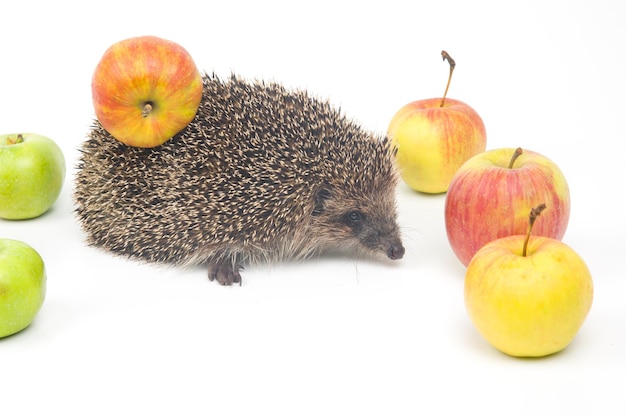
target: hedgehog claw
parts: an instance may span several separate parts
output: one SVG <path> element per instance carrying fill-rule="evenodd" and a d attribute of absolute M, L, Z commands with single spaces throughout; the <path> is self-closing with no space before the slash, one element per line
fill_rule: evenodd
<path fill-rule="evenodd" d="M 242 269 L 240 266 L 236 265 L 235 266 L 223 264 L 213 264 L 209 266 L 208 273 L 208 277 L 211 282 L 215 280 L 221 285 L 226 286 L 230 286 L 234 283 L 239 283 L 240 287 L 242 283 L 241 274 L 240 276 L 239 270 Z"/>

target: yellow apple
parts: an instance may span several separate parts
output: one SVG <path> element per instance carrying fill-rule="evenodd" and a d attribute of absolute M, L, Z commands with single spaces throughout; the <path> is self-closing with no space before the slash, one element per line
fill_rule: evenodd
<path fill-rule="evenodd" d="M 559 240 L 543 236 L 537 236 L 530 239 L 523 235 L 514 235 L 492 241 L 479 250 L 472 259 L 466 270 L 464 293 L 466 309 L 471 320 L 479 332 L 492 346 L 509 355 L 519 357 L 537 357 L 549 355 L 560 351 L 569 345 L 583 324 L 591 307 L 593 298 L 593 286 L 591 274 L 586 264 L 574 250 Z"/>

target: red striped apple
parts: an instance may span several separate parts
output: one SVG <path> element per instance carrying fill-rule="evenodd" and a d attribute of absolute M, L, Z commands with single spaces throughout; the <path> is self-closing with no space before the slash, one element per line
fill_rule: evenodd
<path fill-rule="evenodd" d="M 568 184 L 562 172 L 554 162 L 538 153 L 518 148 L 501 148 L 483 152 L 471 158 L 462 165 L 452 179 L 445 201 L 445 225 L 449 244 L 460 261 L 466 266 L 476 252 L 486 244 L 496 239 L 512 235 L 525 234 L 528 226 L 528 211 L 539 204 L 544 203 L 551 208 L 535 228 L 535 234 L 561 240 L 565 233 L 568 224 L 570 212 L 570 197 Z"/>
<path fill-rule="evenodd" d="M 446 98 L 447 86 L 443 98 L 433 98 L 413 101 L 400 108 L 393 117 L 386 132 L 398 148 L 397 159 L 404 182 L 414 190 L 426 193 L 442 193 L 447 191 L 450 181 L 457 170 L 467 159 L 486 150 L 486 130 L 480 115 L 471 107 L 462 101 Z M 442 54 L 450 63 L 450 75 L 448 79 L 448 87 L 455 63 L 444 50 Z"/>
<path fill-rule="evenodd" d="M 464 296 L 468 315 L 479 332 L 492 346 L 509 355 L 520 357 L 537 357 L 549 355 L 560 351 L 569 345 L 586 319 L 593 300 L 593 284 L 590 272 L 582 258 L 570 247 L 558 240 L 542 236 L 530 236 L 533 221 L 545 206 L 539 206 L 531 211 L 531 224 L 526 235 L 514 235 L 495 240 L 482 247 L 472 259 L 466 270 Z M 546 215 L 551 210 L 547 206 Z"/>
<path fill-rule="evenodd" d="M 189 53 L 177 43 L 153 36 L 143 36 L 126 39 L 118 42 L 107 49 L 96 67 L 92 79 L 92 98 L 97 119 L 108 132 L 119 141 L 130 146 L 149 148 L 161 145 L 189 124 L 198 110 L 202 95 L 203 87 L 201 75 Z"/>

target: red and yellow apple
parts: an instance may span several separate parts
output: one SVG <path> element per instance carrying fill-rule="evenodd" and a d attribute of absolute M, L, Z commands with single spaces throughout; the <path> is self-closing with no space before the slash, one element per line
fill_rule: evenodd
<path fill-rule="evenodd" d="M 535 229 L 535 234 L 561 240 L 567 228 L 570 212 L 570 196 L 568 184 L 562 172 L 554 162 L 541 154 L 531 151 L 512 148 L 501 148 L 486 151 L 472 157 L 459 168 L 452 180 L 446 196 L 444 217 L 446 230 L 450 246 L 463 265 L 467 265 L 476 252 L 486 244 L 496 239 L 512 235 L 525 234 L 528 225 L 527 214 L 530 209 L 544 202 L 550 209 Z"/>
<path fill-rule="evenodd" d="M 509 355 L 519 357 L 539 357 L 559 352 L 570 344 L 585 321 L 593 301 L 593 284 L 590 272 L 584 261 L 572 248 L 558 240 L 542 236 L 530 237 L 530 228 L 527 235 L 516 235 L 497 239 L 483 246 L 473 257 L 466 270 L 464 293 L 465 305 L 470 319 L 482 336 L 495 348 Z"/>
<path fill-rule="evenodd" d="M 200 104 L 203 88 L 202 78 L 191 55 L 181 46 L 174 42 L 154 36 L 140 36 L 119 41 L 108 48 L 97 65 L 92 78 L 92 96 L 95 113 L 100 123 L 114 138 L 130 146 L 149 148 L 161 145 L 187 126 L 195 116 Z"/>
<path fill-rule="evenodd" d="M 394 114 L 388 127 L 387 133 L 397 147 L 397 159 L 402 178 L 407 185 L 417 191 L 425 193 L 442 193 L 447 191 L 450 181 L 457 170 L 467 159 L 486 150 L 486 130 L 482 119 L 474 109 L 462 101 L 446 98 L 447 88 L 443 98 L 433 98 L 414 101 L 403 106 Z M 455 63 L 444 51 L 442 55 L 451 62 L 449 83 Z"/>
<path fill-rule="evenodd" d="M 432 98 L 411 102 L 404 106 L 394 115 L 388 129 L 388 134 L 398 148 L 397 158 L 403 180 L 414 190 L 425 193 L 442 193 L 447 191 L 450 182 L 459 167 L 468 159 L 486 149 L 486 130 L 481 118 L 475 110 L 468 105 L 458 100 L 446 99 L 444 106 L 440 108 L 441 98 Z"/>

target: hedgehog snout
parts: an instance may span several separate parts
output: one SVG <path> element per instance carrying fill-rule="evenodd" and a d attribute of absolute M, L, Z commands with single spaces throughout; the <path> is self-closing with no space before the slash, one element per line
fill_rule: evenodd
<path fill-rule="evenodd" d="M 397 242 L 395 242 L 391 243 L 387 249 L 386 253 L 389 259 L 393 260 L 397 260 L 402 259 L 405 253 L 405 249 L 400 241 Z"/>

